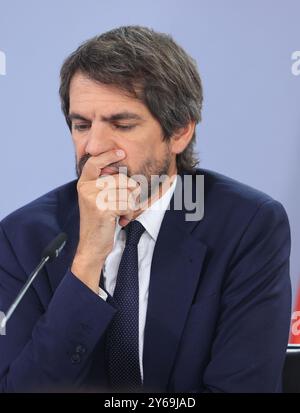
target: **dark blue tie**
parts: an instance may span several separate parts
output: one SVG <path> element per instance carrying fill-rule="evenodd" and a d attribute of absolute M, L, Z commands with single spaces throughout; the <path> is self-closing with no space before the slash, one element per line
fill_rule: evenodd
<path fill-rule="evenodd" d="M 118 391 L 135 392 L 141 390 L 141 377 L 139 361 L 139 289 L 138 266 L 138 244 L 141 236 L 145 230 L 142 224 L 138 221 L 132 221 L 125 227 L 126 235 L 126 243 L 120 263 L 113 298 L 118 311 L 115 315 L 108 333 L 107 348 L 108 364 L 108 368 L 111 386 L 113 390 Z"/>

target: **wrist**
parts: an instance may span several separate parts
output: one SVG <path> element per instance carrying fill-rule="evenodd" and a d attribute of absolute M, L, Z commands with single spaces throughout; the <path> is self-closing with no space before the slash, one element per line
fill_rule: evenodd
<path fill-rule="evenodd" d="M 104 263 L 103 258 L 95 260 L 94 258 L 88 257 L 84 255 L 76 253 L 71 266 L 71 272 L 79 279 L 91 289 L 98 294 L 98 291 L 101 273 Z"/>

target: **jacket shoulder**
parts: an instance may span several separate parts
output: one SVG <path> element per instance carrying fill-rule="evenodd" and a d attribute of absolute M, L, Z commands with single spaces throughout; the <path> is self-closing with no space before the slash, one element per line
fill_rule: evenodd
<path fill-rule="evenodd" d="M 265 203 L 267 201 L 275 201 L 272 197 L 265 193 L 246 184 L 240 182 L 234 179 L 214 171 L 205 169 L 198 169 L 196 174 L 200 174 L 204 175 L 205 194 L 210 200 L 210 197 L 215 198 L 219 197 L 224 201 L 229 200 L 233 201 L 233 200 L 237 203 L 243 203 L 255 206 Z"/>
<path fill-rule="evenodd" d="M 68 213 L 70 206 L 74 205 L 77 201 L 76 180 L 74 180 L 58 187 L 50 191 L 18 209 L 6 216 L 1 222 L 1 226 L 5 229 L 9 229 L 15 227 L 21 229 L 30 225 L 42 224 L 46 226 L 52 227 L 60 223 Z"/>
<path fill-rule="evenodd" d="M 244 230 L 253 220 L 256 215 L 260 213 L 264 214 L 266 222 L 275 221 L 284 221 L 287 228 L 289 224 L 286 212 L 282 204 L 278 201 L 274 199 L 269 195 L 259 190 L 219 173 L 205 169 L 198 169 L 196 173 L 204 176 L 204 215 L 208 218 L 208 222 L 214 221 L 217 227 L 222 229 L 229 228 L 238 232 Z"/>

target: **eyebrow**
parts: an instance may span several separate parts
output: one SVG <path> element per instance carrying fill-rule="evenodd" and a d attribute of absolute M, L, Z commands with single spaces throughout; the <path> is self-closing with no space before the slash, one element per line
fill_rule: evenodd
<path fill-rule="evenodd" d="M 144 119 L 140 116 L 137 114 L 132 112 L 124 111 L 125 112 L 116 113 L 109 116 L 103 116 L 102 115 L 101 120 L 109 123 L 121 120 L 134 120 L 143 121 Z M 78 113 L 71 112 L 68 116 L 69 121 L 76 120 L 80 120 L 89 122 L 91 121 Z"/>

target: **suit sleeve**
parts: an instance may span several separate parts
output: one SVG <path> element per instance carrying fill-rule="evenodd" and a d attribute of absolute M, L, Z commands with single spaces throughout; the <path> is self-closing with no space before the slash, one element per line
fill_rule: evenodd
<path fill-rule="evenodd" d="M 90 362 L 91 355 L 96 345 L 111 321 L 116 310 L 87 287 L 68 270 L 54 294 L 45 313 L 34 289 L 29 289 L 6 327 L 6 331 L 1 331 L 0 340 L 0 391 L 9 392 L 62 391 L 72 391 L 83 381 Z M 6 311 L 24 283 L 26 277 L 0 225 L 0 311 Z"/>
<path fill-rule="evenodd" d="M 271 200 L 264 203 L 255 213 L 243 234 L 229 264 L 226 278 L 224 282 L 220 306 L 220 313 L 216 333 L 211 351 L 211 358 L 204 375 L 203 379 L 206 390 L 210 392 L 274 392 L 281 391 L 281 378 L 289 332 L 291 307 L 291 291 L 289 273 L 290 233 L 288 220 L 285 212 L 280 203 Z"/>

